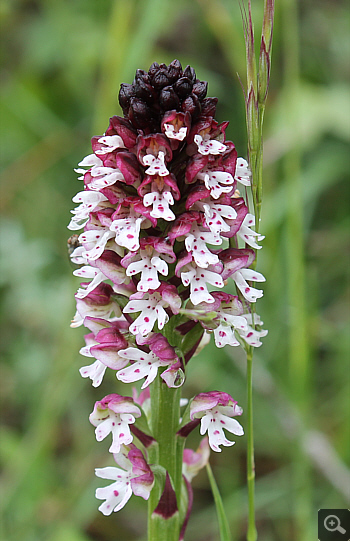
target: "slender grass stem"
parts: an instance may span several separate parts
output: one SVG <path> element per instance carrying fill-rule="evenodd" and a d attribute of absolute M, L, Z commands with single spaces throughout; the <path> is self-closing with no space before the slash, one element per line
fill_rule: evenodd
<path fill-rule="evenodd" d="M 247 414 L 248 418 L 247 429 L 247 474 L 248 496 L 248 524 L 247 541 L 255 541 L 257 538 L 257 532 L 255 524 L 255 472 L 254 449 L 253 417 L 253 385 L 252 381 L 253 375 L 253 348 L 249 348 L 247 351 Z"/>
<path fill-rule="evenodd" d="M 257 69 L 255 46 L 254 30 L 251 11 L 251 0 L 248 0 L 248 11 L 242 3 L 242 13 L 246 47 L 247 78 L 246 103 L 246 115 L 248 150 L 249 163 L 252 174 L 252 198 L 256 222 L 255 226 L 256 232 L 259 232 L 262 200 L 263 172 L 263 124 L 266 100 L 269 86 L 274 9 L 274 0 L 264 0 L 264 13 L 259 56 L 259 65 Z M 248 524 L 247 541 L 254 541 L 258 538 L 255 523 L 255 474 L 254 451 L 253 422 L 253 389 L 252 385 L 253 369 L 253 347 L 247 345 L 246 349 L 247 359 L 247 413 L 248 417 L 247 434 L 247 475 L 248 497 Z M 251 308 L 254 328 L 254 304 Z M 252 268 L 256 268 L 257 254 Z"/>

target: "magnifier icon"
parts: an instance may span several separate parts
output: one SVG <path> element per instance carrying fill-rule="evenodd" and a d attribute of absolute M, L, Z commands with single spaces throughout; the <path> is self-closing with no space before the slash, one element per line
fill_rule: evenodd
<path fill-rule="evenodd" d="M 347 533 L 345 529 L 341 527 L 340 523 L 340 519 L 335 515 L 329 515 L 325 518 L 324 522 L 324 526 L 327 530 L 331 532 L 338 531 L 342 534 L 343 534 Z"/>

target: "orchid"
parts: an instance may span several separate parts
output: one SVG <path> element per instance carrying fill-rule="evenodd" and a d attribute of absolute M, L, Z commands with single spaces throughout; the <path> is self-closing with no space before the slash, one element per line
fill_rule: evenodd
<path fill-rule="evenodd" d="M 131 443 L 133 438 L 130 432 L 129 425 L 135 422 L 135 418 L 142 416 L 140 410 L 134 403 L 132 399 L 128 397 L 123 397 L 117 394 L 113 394 L 107 396 L 100 401 L 96 402 L 93 412 L 89 416 L 90 421 L 96 428 L 95 432 L 97 441 L 102 441 L 110 432 L 112 435 L 112 444 L 108 450 L 112 453 L 119 453 L 121 449 L 121 445 L 127 445 Z"/>
<path fill-rule="evenodd" d="M 201 419 L 201 425 L 200 432 L 203 436 L 208 431 L 209 443 L 211 449 L 217 452 L 221 452 L 220 445 L 231 446 L 236 442 L 228 441 L 224 434 L 223 428 L 236 435 L 240 436 L 244 434 L 242 426 L 234 419 L 231 417 L 241 415 L 243 411 L 232 398 L 228 393 L 213 391 L 208 393 L 202 393 L 194 398 L 191 405 L 190 416 L 192 420 L 199 418 Z"/>
<path fill-rule="evenodd" d="M 237 182 L 246 188 L 251 185 L 252 176 L 248 162 L 238 157 L 234 144 L 226 139 L 227 121 L 220 124 L 214 119 L 217 99 L 206 97 L 207 83 L 197 79 L 194 69 L 175 60 L 169 65 L 153 63 L 148 72 L 138 69 L 133 84 L 121 84 L 119 100 L 125 118 L 113 115 L 104 134 L 92 138 L 92 153 L 81 161 L 77 170 L 85 187 L 72 200 L 78 204 L 68 227 L 75 232 L 81 229 L 70 258 L 78 267 L 73 274 L 83 280 L 76 294 L 77 309 L 71 327 L 85 326 L 89 330 L 80 353 L 94 362 L 80 368 L 80 376 L 91 379 L 93 387 L 99 387 L 106 372 L 112 372 L 133 397 L 112 393 L 97 401 L 89 418 L 98 442 L 111 437 L 110 450 L 118 467 L 96 468 L 96 475 L 114 482 L 96 491 L 96 497 L 104 501 L 98 508 L 105 516 L 122 509 L 133 493 L 149 500 L 149 541 L 161 541 L 172 519 L 174 539 L 182 539 L 191 510 L 193 495 L 191 481 L 201 468 L 209 464 L 210 447 L 215 452 L 234 445 L 223 430 L 240 437 L 245 432 L 235 417 L 242 415 L 242 410 L 228 393 L 221 391 L 202 392 L 190 400 L 181 398 L 181 391 L 186 379 L 187 365 L 213 337 L 217 347 L 233 346 L 245 349 L 261 346 L 261 339 L 267 334 L 253 306 L 264 292 L 253 285 L 266 279 L 255 269 L 256 253 L 264 237 L 257 230 L 258 220 L 250 207 L 252 197 L 238 193 Z M 187 435 L 200 425 L 200 435 L 207 434 L 197 451 L 184 448 Z M 228 282 L 236 294 L 221 291 Z M 183 506 L 184 486 L 187 491 L 184 516 Z"/>
<path fill-rule="evenodd" d="M 114 467 L 96 468 L 95 472 L 97 477 L 115 481 L 110 486 L 96 489 L 96 498 L 106 500 L 100 505 L 99 510 L 105 515 L 110 515 L 113 511 L 116 512 L 123 508 L 133 493 L 147 500 L 154 485 L 154 476 L 141 451 L 132 444 L 128 446 L 123 445 L 122 450 L 118 453 L 114 454 L 114 460 L 120 468 Z"/>

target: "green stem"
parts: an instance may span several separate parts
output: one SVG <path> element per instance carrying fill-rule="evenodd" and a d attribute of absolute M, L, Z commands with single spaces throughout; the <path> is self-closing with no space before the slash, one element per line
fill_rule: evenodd
<path fill-rule="evenodd" d="M 151 419 L 153 436 L 158 441 L 158 446 L 157 451 L 153 451 L 152 459 L 159 465 L 167 470 L 173 482 L 178 501 L 179 502 L 181 491 L 181 479 L 182 457 L 178 458 L 178 444 L 176 434 L 179 422 L 180 414 L 180 389 L 169 388 L 158 375 L 150 388 L 151 394 L 151 401 L 152 415 Z M 152 514 L 158 503 L 162 487 L 155 487 L 151 493 L 148 504 L 148 541 L 178 541 L 180 526 L 178 516 L 173 520 L 160 520 L 158 515 L 156 520 Z"/>
<path fill-rule="evenodd" d="M 253 348 L 249 347 L 247 350 L 247 414 L 248 418 L 247 425 L 247 475 L 248 497 L 248 524 L 247 541 L 256 541 L 257 537 L 257 532 L 255 524 L 255 473 L 254 450 L 253 421 L 253 388 L 252 384 L 253 362 Z"/>

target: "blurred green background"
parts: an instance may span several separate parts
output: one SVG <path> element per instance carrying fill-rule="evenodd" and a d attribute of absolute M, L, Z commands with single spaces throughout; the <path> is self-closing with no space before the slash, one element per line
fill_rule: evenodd
<path fill-rule="evenodd" d="M 145 540 L 146 503 L 135 496 L 121 512 L 105 518 L 97 510 L 94 489 L 102 483 L 94 478 L 94 468 L 111 464 L 106 441 L 97 445 L 88 417 L 94 402 L 110 392 L 122 392 L 111 373 L 97 390 L 77 373 L 84 360 L 77 352 L 83 343 L 83 329 L 69 329 L 69 322 L 75 311 L 74 296 L 78 280 L 72 277 L 66 248 L 72 196 L 81 188 L 72 169 L 90 151 L 90 137 L 106 130 L 109 116 L 121 113 L 116 100 L 120 82 L 131 82 L 137 68 L 147 69 L 153 61 L 169 63 L 175 58 L 196 68 L 198 78 L 209 81 L 209 96 L 219 96 L 218 121 L 229 120 L 228 137 L 235 142 L 239 155 L 246 156 L 244 99 L 237 74 L 245 81 L 245 51 L 238 0 L 1 0 L 0 9 L 2 27 L 1 112 L 2 141 L 0 274 L 1 292 L 2 369 L 1 376 L 2 427 L 0 451 L 2 466 L 2 540 L 7 541 L 137 541 Z M 348 314 L 349 139 L 349 12 L 345 0 L 277 0 L 271 83 L 265 123 L 265 177 L 261 232 L 266 235 L 258 266 L 268 279 L 257 308 L 270 332 L 255 355 L 255 416 L 257 524 L 261 541 L 310 541 L 317 538 L 317 509 L 349 507 L 349 366 Z M 237 348 L 217 350 L 212 344 L 190 363 L 184 395 L 190 397 L 201 391 L 219 389 L 231 393 L 244 408 L 246 399 L 244 358 Z M 247 502 L 245 483 L 245 437 L 237 438 L 236 446 L 210 458 L 221 490 L 235 541 L 245 540 Z M 216 541 L 219 537 L 213 502 L 205 472 L 194 480 L 195 504 L 187 535 L 188 541 Z M 252 0 L 257 39 L 260 34 L 263 0 Z M 196 447 L 199 437 L 194 435 L 189 443 Z"/>

